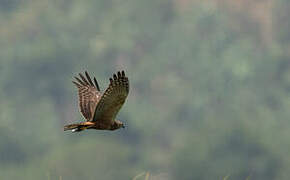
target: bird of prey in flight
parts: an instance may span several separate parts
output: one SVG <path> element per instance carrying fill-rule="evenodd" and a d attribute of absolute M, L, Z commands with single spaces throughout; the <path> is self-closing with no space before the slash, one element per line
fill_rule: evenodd
<path fill-rule="evenodd" d="M 86 122 L 82 122 L 74 124 L 71 124 L 64 126 L 64 130 L 72 130 L 72 132 L 77 132 L 82 131 L 86 129 L 107 130 L 114 130 L 125 127 L 123 123 L 115 118 L 120 109 L 124 103 L 128 95 L 129 91 L 129 81 L 126 76 L 124 71 L 120 71 L 115 74 L 110 79 L 110 83 L 107 89 L 102 93 L 95 77 L 93 82 L 86 70 L 85 74 L 85 78 L 80 72 L 79 74 L 80 78 L 75 77 L 76 81 L 72 81 L 78 89 L 80 111 L 86 120 Z"/>

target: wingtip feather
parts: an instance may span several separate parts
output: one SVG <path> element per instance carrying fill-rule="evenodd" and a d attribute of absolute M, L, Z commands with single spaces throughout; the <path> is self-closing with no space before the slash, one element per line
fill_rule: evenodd
<path fill-rule="evenodd" d="M 85 71 L 85 74 L 88 80 L 90 85 L 93 86 L 94 86 L 94 85 L 87 71 Z"/>
<path fill-rule="evenodd" d="M 117 80 L 117 76 L 118 75 L 114 74 L 113 75 L 114 80 Z"/>
<path fill-rule="evenodd" d="M 94 78 L 94 82 L 96 87 L 99 92 L 100 90 L 100 89 L 97 81 L 95 77 Z"/>
<path fill-rule="evenodd" d="M 76 85 L 78 88 L 82 86 L 78 83 L 74 81 L 71 82 Z"/>
<path fill-rule="evenodd" d="M 85 85 L 89 85 L 89 84 L 85 77 L 80 73 L 79 74 L 79 75 L 85 84 Z"/>
<path fill-rule="evenodd" d="M 74 77 L 81 85 L 85 85 L 84 82 L 77 77 L 76 76 Z"/>

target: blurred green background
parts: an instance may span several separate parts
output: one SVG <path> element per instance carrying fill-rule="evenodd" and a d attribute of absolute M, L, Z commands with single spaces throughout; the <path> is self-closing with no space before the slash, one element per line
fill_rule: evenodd
<path fill-rule="evenodd" d="M 208 180 L 221 179 L 229 175 L 228 179 L 237 180 L 253 179 L 258 180 L 287 180 L 290 176 L 290 50 L 290 2 L 286 0 L 213 0 L 146 0 L 142 1 L 130 0 L 0 0 L 0 179 L 38 180 L 43 179 L 82 180 L 129 180 L 143 172 L 150 172 L 152 180 Z M 128 128 L 112 132 L 90 130 L 79 133 L 63 132 L 63 124 L 84 121 L 78 110 L 77 91 L 71 82 L 76 74 L 87 70 L 98 79 L 102 91 L 107 87 L 109 78 L 114 72 L 125 69 L 130 81 L 130 94 L 117 118 L 125 122 Z"/>

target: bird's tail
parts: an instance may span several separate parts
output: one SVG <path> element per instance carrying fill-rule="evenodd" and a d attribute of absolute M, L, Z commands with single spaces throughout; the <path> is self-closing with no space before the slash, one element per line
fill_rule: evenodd
<path fill-rule="evenodd" d="M 80 123 L 65 125 L 64 127 L 64 131 L 71 130 L 74 132 L 78 132 L 86 129 L 90 126 L 90 122 L 83 122 L 85 123 Z"/>

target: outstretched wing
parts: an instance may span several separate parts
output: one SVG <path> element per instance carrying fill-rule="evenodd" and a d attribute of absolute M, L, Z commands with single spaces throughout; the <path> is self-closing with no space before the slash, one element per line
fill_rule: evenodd
<path fill-rule="evenodd" d="M 92 121 L 96 121 L 100 120 L 105 121 L 109 121 L 114 120 L 115 117 L 118 112 L 124 103 L 129 92 L 129 83 L 128 79 L 125 75 L 124 71 L 120 72 L 117 72 L 119 73 L 113 75 L 113 78 L 110 78 L 110 82 L 109 86 L 104 93 L 101 98 L 98 104 L 97 105 L 94 116 L 92 120 Z"/>
<path fill-rule="evenodd" d="M 73 81 L 73 83 L 77 86 L 78 90 L 79 100 L 79 104 L 80 110 L 85 119 L 87 119 L 87 121 L 91 121 L 94 115 L 95 109 L 98 103 L 101 98 L 101 93 L 97 82 L 95 78 L 94 79 L 94 85 L 88 73 L 86 72 L 85 71 L 86 78 L 80 73 L 79 72 L 80 79 L 77 77 L 74 78 L 78 81 L 77 82 Z"/>

